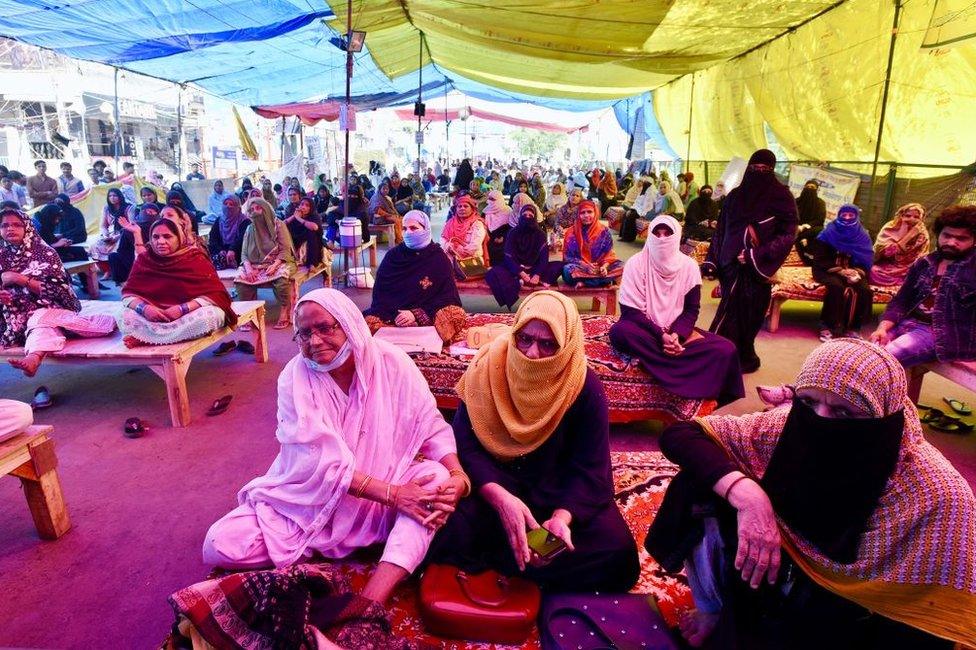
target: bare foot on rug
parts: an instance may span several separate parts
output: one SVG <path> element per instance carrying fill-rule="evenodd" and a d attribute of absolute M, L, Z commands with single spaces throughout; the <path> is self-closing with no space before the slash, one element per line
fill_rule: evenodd
<path fill-rule="evenodd" d="M 7 362 L 12 366 L 20 370 L 28 377 L 34 377 L 43 360 L 43 354 L 34 352 L 26 355 L 20 359 L 11 359 Z"/>
<path fill-rule="evenodd" d="M 756 388 L 758 395 L 762 402 L 769 406 L 775 407 L 791 401 L 794 396 L 794 390 L 792 386 L 786 385 L 780 386 L 757 386 Z"/>
<path fill-rule="evenodd" d="M 679 623 L 679 629 L 682 636 L 691 647 L 701 647 L 714 630 L 719 620 L 720 613 L 710 614 L 701 612 L 697 609 L 693 609 L 681 616 Z"/>
<path fill-rule="evenodd" d="M 146 346 L 148 344 L 132 336 L 128 335 L 123 338 L 123 344 L 129 349 Z"/>

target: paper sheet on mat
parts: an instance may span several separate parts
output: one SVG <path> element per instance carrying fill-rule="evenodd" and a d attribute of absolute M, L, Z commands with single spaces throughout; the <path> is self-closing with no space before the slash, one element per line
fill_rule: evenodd
<path fill-rule="evenodd" d="M 436 354 L 442 352 L 444 344 L 435 327 L 383 327 L 375 333 L 374 338 L 384 340 L 397 346 L 407 352 L 427 352 Z"/>

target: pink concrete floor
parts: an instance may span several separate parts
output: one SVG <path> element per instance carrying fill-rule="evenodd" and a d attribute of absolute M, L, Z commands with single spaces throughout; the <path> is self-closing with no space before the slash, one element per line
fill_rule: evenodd
<path fill-rule="evenodd" d="M 45 367 L 36 379 L 26 380 L 9 368 L 0 369 L 0 396 L 29 401 L 35 387 L 43 382 L 56 394 L 57 406 L 37 414 L 38 423 L 53 425 L 64 492 L 74 527 L 58 542 L 41 541 L 36 534 L 17 479 L 7 478 L 0 482 L 0 647 L 59 648 L 152 648 L 166 636 L 173 617 L 165 598 L 176 589 L 204 578 L 208 570 L 200 560 L 201 539 L 211 523 L 235 505 L 235 492 L 251 478 L 265 471 L 275 456 L 275 388 L 278 371 L 296 351 L 289 332 L 269 330 L 271 362 L 262 366 L 240 352 L 220 358 L 199 354 L 187 377 L 194 421 L 188 429 L 170 429 L 163 384 L 151 371 L 108 367 Z M 743 413 L 759 409 L 753 386 L 790 381 L 806 354 L 816 346 L 814 309 L 787 305 L 780 333 L 760 335 L 759 346 L 764 368 L 747 378 L 748 397 L 724 409 L 728 413 Z M 958 437 L 935 433 L 929 437 L 972 483 L 976 485 L 976 435 Z M 612 427 L 612 442 L 615 450 L 656 450 L 659 429 L 653 422 Z M 954 395 L 974 404 L 976 397 L 935 376 L 926 381 L 922 397 L 926 403 L 938 403 L 943 395 Z M 143 439 L 129 440 L 120 435 L 125 418 L 137 415 L 149 420 L 154 428 Z M 228 393 L 235 395 L 229 410 L 218 418 L 204 416 L 211 400 Z M 705 304 L 700 323 L 709 323 L 714 312 L 714 301 Z M 488 310 L 490 305 L 484 301 L 467 304 L 470 310 Z M 351 294 L 361 306 L 369 299 L 367 291 Z"/>

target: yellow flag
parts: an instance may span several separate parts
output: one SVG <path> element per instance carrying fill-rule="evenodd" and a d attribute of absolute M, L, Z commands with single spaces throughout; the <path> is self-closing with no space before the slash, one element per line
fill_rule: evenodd
<path fill-rule="evenodd" d="M 237 129 L 241 147 L 246 157 L 251 160 L 258 160 L 258 153 L 256 147 L 247 131 L 235 106 L 232 108 L 236 122 Z"/>

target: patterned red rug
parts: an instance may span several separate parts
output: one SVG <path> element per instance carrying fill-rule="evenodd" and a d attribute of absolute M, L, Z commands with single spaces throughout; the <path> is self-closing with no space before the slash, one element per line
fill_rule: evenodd
<path fill-rule="evenodd" d="M 711 400 L 696 400 L 681 398 L 656 385 L 635 359 L 617 352 L 610 344 L 608 332 L 616 318 L 603 315 L 582 315 L 587 363 L 601 379 L 607 396 L 611 422 L 625 422 L 654 419 L 666 422 L 685 420 L 710 414 L 717 404 Z M 468 366 L 471 357 L 459 358 L 445 353 L 435 354 L 424 353 L 410 355 L 424 376 L 439 405 L 444 408 L 456 408 L 458 401 L 455 387 Z M 514 321 L 514 314 L 481 313 L 468 315 L 467 328 L 496 323 L 511 325 Z M 464 340 L 466 333 L 461 333 L 458 338 Z"/>
<path fill-rule="evenodd" d="M 636 540 L 640 550 L 642 569 L 639 581 L 633 592 L 654 595 L 668 625 L 676 625 L 678 612 L 690 608 L 692 603 L 689 589 L 683 575 L 668 575 L 643 549 L 643 541 L 650 524 L 658 510 L 667 486 L 677 471 L 677 467 L 668 461 L 658 452 L 612 452 L 612 459 L 616 501 Z M 391 606 L 395 633 L 400 636 L 419 640 L 451 650 L 471 649 L 514 648 L 515 646 L 449 641 L 426 634 L 418 614 L 416 581 L 412 580 L 400 588 L 394 596 Z M 373 565 L 368 563 L 357 562 L 344 564 L 354 588 L 359 589 L 364 585 Z M 539 649 L 538 636 L 534 634 L 521 648 L 528 650 Z"/>

